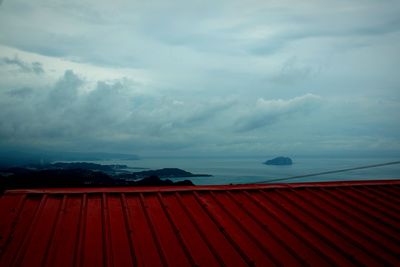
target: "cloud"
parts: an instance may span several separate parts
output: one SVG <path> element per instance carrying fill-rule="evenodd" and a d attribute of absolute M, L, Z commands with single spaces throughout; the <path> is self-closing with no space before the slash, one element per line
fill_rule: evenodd
<path fill-rule="evenodd" d="M 365 40 L 365 38 L 384 38 L 386 34 L 399 33 L 400 19 L 394 14 L 400 10 L 400 6 L 396 3 L 390 9 L 386 4 L 368 3 L 359 4 L 354 1 L 352 3 L 340 4 L 326 8 L 329 4 L 321 2 L 309 6 L 295 7 L 279 11 L 278 14 L 282 14 L 283 20 L 273 20 L 271 25 L 260 26 L 259 33 L 252 44 L 250 44 L 248 52 L 258 55 L 270 55 L 282 52 L 299 42 L 303 41 L 312 40 L 315 42 L 326 39 L 334 39 L 338 42 L 353 43 L 352 46 L 358 46 L 358 42 Z"/>
<path fill-rule="evenodd" d="M 262 98 L 258 99 L 255 106 L 251 108 L 247 114 L 237 120 L 236 125 L 237 130 L 244 132 L 253 130 L 274 124 L 280 120 L 288 119 L 299 114 L 306 115 L 311 112 L 316 112 L 316 110 L 321 104 L 321 97 L 311 94 L 306 94 L 306 95 L 287 100 L 277 99 L 279 100 L 266 100 Z M 306 119 L 303 115 L 302 119 Z"/>
<path fill-rule="evenodd" d="M 87 0 L 25 2 L 15 0 L 2 2 L 0 14 L 0 143 L 16 143 L 40 146 L 49 146 L 79 150 L 102 149 L 115 152 L 138 149 L 137 153 L 157 153 L 161 151 L 192 154 L 203 153 L 263 153 L 268 150 L 307 150 L 334 147 L 336 143 L 345 148 L 367 146 L 371 139 L 381 147 L 399 142 L 400 130 L 395 116 L 387 114 L 398 114 L 400 97 L 398 87 L 400 80 L 398 72 L 400 34 L 398 17 L 400 6 L 399 1 L 309 1 L 302 3 L 291 0 L 273 1 L 203 1 L 196 3 L 177 0 L 167 4 L 162 1 L 139 2 L 122 0 L 116 2 Z M 363 136 L 361 142 L 355 142 L 356 136 Z"/>
<path fill-rule="evenodd" d="M 315 66 L 314 68 L 307 66 L 299 66 L 298 61 L 296 57 L 292 57 L 287 60 L 283 65 L 280 71 L 273 77 L 270 80 L 275 83 L 280 84 L 287 84 L 292 85 L 299 84 L 300 82 L 312 77 L 314 75 L 319 71 L 314 69 L 319 67 Z"/>
<path fill-rule="evenodd" d="M 69 142 L 73 144 L 94 143 L 98 144 L 115 142 L 120 143 L 138 142 L 149 145 L 153 142 L 158 143 L 162 147 L 167 143 L 172 147 L 194 146 L 197 141 L 210 142 L 215 136 L 215 132 L 224 132 L 229 135 L 232 127 L 237 127 L 234 120 L 239 119 L 239 129 L 245 131 L 254 130 L 285 116 L 313 109 L 313 103 L 318 101 L 318 97 L 311 95 L 285 100 L 266 100 L 259 98 L 251 114 L 239 114 L 245 107 L 238 99 L 232 98 L 227 99 L 202 97 L 185 99 L 166 97 L 161 94 L 147 93 L 141 93 L 132 87 L 137 86 L 123 80 L 119 80 L 112 82 L 99 81 L 87 90 L 88 82 L 71 70 L 66 70 L 64 74 L 51 86 L 47 88 L 21 88 L 5 92 L 1 102 L 1 122 L 0 131 L 3 141 L 19 140 L 21 142 L 30 142 L 34 140 L 43 144 L 60 144 Z M 199 139 L 201 134 L 205 135 Z M 195 143 L 193 137 L 197 138 Z"/>
<path fill-rule="evenodd" d="M 49 94 L 48 99 L 49 104 L 56 109 L 61 108 L 65 106 L 72 105 L 76 102 L 78 95 L 78 89 L 83 85 L 84 81 L 80 78 L 71 70 L 67 70 L 61 78 L 57 82 L 52 89 Z"/>
<path fill-rule="evenodd" d="M 5 93 L 9 96 L 16 97 L 18 97 L 22 98 L 30 96 L 33 92 L 34 91 L 30 88 L 29 88 L 23 87 L 25 88 L 22 88 L 11 90 Z"/>
<path fill-rule="evenodd" d="M 41 148 L 54 147 L 58 149 L 121 152 L 133 151 L 142 154 L 167 153 L 175 155 L 182 153 L 214 153 L 219 154 L 262 153 L 265 149 L 277 151 L 308 151 L 319 144 L 321 149 L 336 149 L 333 144 L 340 144 L 344 148 L 359 147 L 370 140 L 379 140 L 374 144 L 392 145 L 396 142 L 393 133 L 399 131 L 398 127 L 388 127 L 393 123 L 393 119 L 387 118 L 383 121 L 384 114 L 378 112 L 373 118 L 370 112 L 381 110 L 382 106 L 377 102 L 371 103 L 360 100 L 346 104 L 334 102 L 314 94 L 307 94 L 285 99 L 261 97 L 244 100 L 243 96 L 222 97 L 206 95 L 193 95 L 189 97 L 166 94 L 162 91 L 157 92 L 138 90 L 138 84 L 132 83 L 125 79 L 92 83 L 72 70 L 67 70 L 55 82 L 46 87 L 17 88 L 0 93 L 0 144 L 36 145 Z M 394 113 L 399 107 L 393 102 L 383 105 Z M 354 143 L 354 136 L 366 133 L 362 140 Z M 374 125 L 378 125 L 383 131 L 372 131 Z M 358 122 L 353 123 L 356 115 Z"/>
<path fill-rule="evenodd" d="M 49 87 L 31 88 L 23 88 L 6 91 L 1 99 L 1 114 L 0 133 L 3 141 L 38 142 L 44 144 L 59 144 L 71 142 L 78 146 L 87 142 L 93 143 L 110 142 L 121 139 L 130 139 L 138 135 L 151 136 L 155 134 L 154 129 L 160 128 L 173 120 L 169 113 L 173 112 L 173 102 L 162 98 L 162 96 L 142 95 L 132 88 L 133 84 L 121 79 L 113 82 L 99 81 L 92 85 L 71 70 L 66 70 L 64 74 L 53 84 Z"/>
<path fill-rule="evenodd" d="M 14 58 L 10 58 L 6 57 L 0 58 L 0 65 L 13 65 L 17 67 L 19 71 L 27 73 L 33 73 L 39 75 L 44 73 L 44 70 L 41 63 L 37 62 L 28 63 L 21 60 L 15 55 Z"/>

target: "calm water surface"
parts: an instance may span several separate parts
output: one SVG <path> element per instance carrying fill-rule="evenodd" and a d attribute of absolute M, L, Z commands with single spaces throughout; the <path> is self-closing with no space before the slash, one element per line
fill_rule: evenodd
<path fill-rule="evenodd" d="M 132 168 L 139 167 L 152 169 L 169 168 L 179 168 L 193 173 L 202 174 L 210 174 L 214 177 L 192 177 L 190 178 L 196 185 L 217 184 L 225 184 L 252 183 L 274 179 L 334 170 L 395 161 L 400 160 L 395 158 L 348 158 L 344 159 L 336 158 L 293 158 L 294 164 L 290 166 L 269 166 L 261 163 L 270 158 L 260 158 L 253 158 L 149 158 L 144 158 L 140 160 L 124 161 L 94 161 L 95 163 L 104 164 L 125 164 Z M 400 165 L 391 165 L 387 166 L 346 172 L 305 178 L 300 178 L 287 181 L 288 182 L 321 181 L 356 180 L 387 179 L 400 178 Z M 184 179 L 176 178 L 176 181 Z"/>

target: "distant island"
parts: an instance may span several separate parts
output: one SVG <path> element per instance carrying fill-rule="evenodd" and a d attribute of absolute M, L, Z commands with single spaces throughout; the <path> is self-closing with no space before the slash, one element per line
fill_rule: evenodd
<path fill-rule="evenodd" d="M 292 159 L 288 157 L 284 157 L 280 156 L 282 157 L 277 157 L 273 159 L 265 161 L 264 164 L 267 165 L 292 165 L 293 163 Z"/>

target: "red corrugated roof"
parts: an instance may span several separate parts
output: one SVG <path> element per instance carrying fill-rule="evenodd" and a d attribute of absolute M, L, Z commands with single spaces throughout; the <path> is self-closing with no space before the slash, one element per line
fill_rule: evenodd
<path fill-rule="evenodd" d="M 400 266 L 400 180 L 384 181 L 316 183 L 266 185 L 132 188 L 99 188 L 16 190 L 7 191 L 0 199 L 0 266 L 199 266 L 285 266 L 307 265 L 320 266 L 337 265 Z"/>

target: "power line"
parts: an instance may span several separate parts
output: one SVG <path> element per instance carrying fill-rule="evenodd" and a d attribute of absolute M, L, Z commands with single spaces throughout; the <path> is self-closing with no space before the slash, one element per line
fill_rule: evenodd
<path fill-rule="evenodd" d="M 337 173 L 363 169 L 373 168 L 391 165 L 400 164 L 400 161 L 393 161 L 395 162 L 390 162 L 378 164 L 368 165 L 350 168 L 335 170 L 321 172 L 303 175 L 294 176 L 283 178 L 273 179 L 264 181 L 256 182 L 256 184 L 270 183 L 273 182 L 283 181 L 301 178 L 317 176 L 322 175 Z"/>

